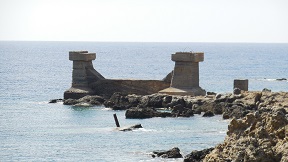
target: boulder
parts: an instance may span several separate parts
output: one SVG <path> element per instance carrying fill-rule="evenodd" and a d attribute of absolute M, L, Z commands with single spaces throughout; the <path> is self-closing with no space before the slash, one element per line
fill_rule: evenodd
<path fill-rule="evenodd" d="M 91 95 L 86 95 L 88 96 L 85 96 L 79 99 L 64 99 L 63 102 L 64 105 L 90 105 L 94 106 L 92 105 L 102 105 L 104 103 L 105 99 L 103 97 L 94 95 L 90 96 Z"/>
<path fill-rule="evenodd" d="M 241 94 L 241 89 L 237 88 L 234 88 L 233 93 L 233 94 L 237 94 L 235 95 Z"/>
<path fill-rule="evenodd" d="M 203 117 L 210 117 L 214 116 L 214 113 L 213 112 L 209 110 L 210 111 L 206 111 L 203 115 Z"/>
<path fill-rule="evenodd" d="M 162 106 L 163 98 L 166 96 L 162 94 L 153 94 L 151 95 L 143 96 L 141 99 L 141 107 L 147 107 L 160 108 L 164 107 Z"/>
<path fill-rule="evenodd" d="M 167 151 L 153 151 L 153 154 L 155 154 L 151 156 L 154 157 L 155 157 L 156 154 L 158 156 L 156 157 L 169 158 L 183 158 L 183 157 L 180 152 L 180 149 L 177 147 L 175 147 Z"/>
<path fill-rule="evenodd" d="M 107 107 L 112 108 L 114 110 L 124 110 L 128 109 L 132 107 L 137 107 L 140 102 L 142 96 L 133 94 L 131 95 L 124 94 L 119 92 L 115 92 L 109 99 L 104 102 L 104 106 Z"/>
<path fill-rule="evenodd" d="M 193 151 L 189 154 L 184 157 L 184 162 L 202 162 L 205 156 L 211 152 L 214 148 L 207 148 L 209 149 L 204 149 L 200 151 L 195 150 Z"/>
<path fill-rule="evenodd" d="M 157 111 L 151 108 L 129 108 L 131 109 L 127 109 L 125 115 L 127 119 L 132 119 L 130 118 L 134 119 L 136 118 L 138 119 L 151 118 L 157 116 L 157 114 L 156 116 Z"/>

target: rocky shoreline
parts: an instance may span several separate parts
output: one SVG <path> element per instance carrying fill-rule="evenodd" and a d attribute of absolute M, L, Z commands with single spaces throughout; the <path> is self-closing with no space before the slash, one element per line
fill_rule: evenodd
<path fill-rule="evenodd" d="M 222 115 L 224 119 L 232 119 L 228 127 L 227 135 L 223 143 L 219 144 L 215 148 L 198 151 L 193 151 L 188 155 L 185 156 L 184 161 L 244 161 L 282 161 L 280 162 L 288 161 L 288 101 L 288 92 L 273 92 L 265 89 L 261 92 L 234 91 L 234 93 L 219 94 L 211 93 L 206 93 L 210 95 L 193 97 L 191 96 L 176 96 L 163 94 L 141 95 L 114 93 L 110 98 L 106 98 L 99 96 L 86 96 L 80 99 L 67 99 L 63 100 L 63 104 L 68 105 L 88 106 L 95 105 L 103 105 L 114 110 L 126 110 L 125 114 L 126 118 L 137 118 L 168 117 L 191 117 L 195 114 L 199 114 L 204 113 L 203 117 L 207 117 L 215 115 Z"/>

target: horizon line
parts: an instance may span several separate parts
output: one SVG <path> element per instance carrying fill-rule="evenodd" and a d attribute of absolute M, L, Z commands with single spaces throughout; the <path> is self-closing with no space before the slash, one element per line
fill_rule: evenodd
<path fill-rule="evenodd" d="M 240 42 L 234 41 L 229 42 L 223 41 L 224 42 L 203 41 L 110 41 L 88 40 L 89 41 L 81 40 L 0 40 L 0 42 L 90 42 L 107 43 L 241 43 L 246 44 L 244 43 L 251 44 L 284 44 L 288 44 L 288 42 L 250 42 L 238 41 Z"/>

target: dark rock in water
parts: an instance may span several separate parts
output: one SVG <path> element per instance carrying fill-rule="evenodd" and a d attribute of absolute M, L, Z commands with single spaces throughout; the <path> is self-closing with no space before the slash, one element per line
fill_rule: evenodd
<path fill-rule="evenodd" d="M 218 99 L 222 97 L 222 94 L 216 94 L 215 98 Z"/>
<path fill-rule="evenodd" d="M 132 109 L 128 109 L 125 114 L 126 118 L 136 118 L 140 119 L 149 118 L 155 117 L 156 110 L 149 108 L 130 108 Z"/>
<path fill-rule="evenodd" d="M 205 112 L 203 115 L 203 117 L 210 117 L 214 116 L 214 113 L 213 112 L 209 110 L 210 111 Z"/>
<path fill-rule="evenodd" d="M 64 105 L 74 105 L 80 102 L 77 101 L 77 99 L 72 99 L 68 98 L 70 99 L 65 99 L 63 102 Z"/>
<path fill-rule="evenodd" d="M 275 79 L 278 81 L 286 81 L 288 79 L 284 78 L 279 78 L 281 79 Z"/>
<path fill-rule="evenodd" d="M 171 103 L 172 99 L 172 96 L 165 96 L 163 99 L 162 106 L 164 107 L 168 107 L 167 104 Z"/>
<path fill-rule="evenodd" d="M 189 117 L 194 116 L 194 111 L 191 109 L 187 109 L 186 111 L 182 113 L 182 116 L 185 117 Z"/>
<path fill-rule="evenodd" d="M 122 127 L 116 128 L 120 131 L 131 131 L 135 129 L 143 128 L 141 124 L 137 124 L 135 125 L 124 127 Z"/>
<path fill-rule="evenodd" d="M 77 100 L 80 102 L 89 103 L 89 104 L 94 105 L 102 105 L 104 102 L 105 101 L 103 97 L 95 95 L 91 96 L 86 96 Z"/>
<path fill-rule="evenodd" d="M 186 109 L 182 106 L 184 105 L 179 104 L 174 106 L 173 105 L 172 112 L 173 113 L 181 113 Z"/>
<path fill-rule="evenodd" d="M 109 99 L 104 102 L 104 106 L 107 107 L 112 108 L 114 110 L 124 110 L 128 109 L 132 107 L 137 107 L 140 102 L 142 96 L 136 95 L 129 95 L 118 92 L 115 92 Z"/>
<path fill-rule="evenodd" d="M 261 91 L 264 92 L 271 92 L 271 90 L 266 88 L 265 88 Z"/>
<path fill-rule="evenodd" d="M 218 93 L 212 92 L 207 92 L 207 95 L 216 95 Z"/>
<path fill-rule="evenodd" d="M 230 118 L 229 114 L 225 112 L 225 114 L 224 112 L 222 118 L 225 119 L 229 119 Z"/>
<path fill-rule="evenodd" d="M 150 108 L 131 108 L 126 111 L 125 115 L 127 119 L 142 119 L 156 117 L 171 117 L 172 115 L 171 113 L 167 112 L 159 112 L 154 109 Z"/>
<path fill-rule="evenodd" d="M 152 153 L 157 155 L 157 157 L 168 158 L 183 158 L 183 157 L 180 153 L 180 149 L 177 147 L 175 147 L 167 151 L 152 151 L 154 152 Z M 152 157 L 155 157 L 155 155 L 152 155 Z"/>
<path fill-rule="evenodd" d="M 54 103 L 61 102 L 64 100 L 62 99 L 52 99 L 48 102 L 50 103 Z"/>
<path fill-rule="evenodd" d="M 233 93 L 233 94 L 237 94 L 235 95 L 241 94 L 241 89 L 237 88 L 234 88 Z"/>
<path fill-rule="evenodd" d="M 225 106 L 225 104 L 223 103 L 216 103 L 218 104 L 214 103 L 213 106 L 213 113 L 217 115 L 219 115 L 223 113 L 223 109 Z"/>
<path fill-rule="evenodd" d="M 173 106 L 181 104 L 183 107 L 186 107 L 186 103 L 184 99 L 182 98 L 176 97 L 174 96 L 169 104 L 167 104 L 167 107 L 171 107 L 172 109 Z"/>
<path fill-rule="evenodd" d="M 195 151 L 193 151 L 189 154 L 185 156 L 184 161 L 185 162 L 202 162 L 205 156 L 211 152 L 214 148 L 207 148 L 209 149 L 205 149 L 200 151 L 193 150 Z"/>
<path fill-rule="evenodd" d="M 162 106 L 163 100 L 163 98 L 167 95 L 159 94 L 153 94 L 151 95 L 143 96 L 141 100 L 141 106 L 143 107 L 147 107 L 160 108 L 164 106 Z"/>
<path fill-rule="evenodd" d="M 84 103 L 88 105 L 102 105 L 104 102 L 105 101 L 103 97 L 95 95 L 92 96 L 88 95 L 86 96 L 85 96 L 79 99 L 67 99 L 63 100 L 63 104 L 66 105 L 76 105 L 76 104 L 80 105 Z"/>
<path fill-rule="evenodd" d="M 200 115 L 201 113 L 202 111 L 203 113 L 203 109 L 197 104 L 195 104 L 192 106 L 192 110 L 194 111 L 194 114 L 196 114 Z"/>

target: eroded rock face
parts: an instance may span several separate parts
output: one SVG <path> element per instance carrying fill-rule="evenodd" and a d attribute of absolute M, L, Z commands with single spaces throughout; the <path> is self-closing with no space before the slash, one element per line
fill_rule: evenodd
<path fill-rule="evenodd" d="M 205 156 L 211 152 L 214 148 L 209 148 L 207 149 L 201 150 L 199 151 L 195 150 L 193 151 L 189 154 L 185 156 L 184 161 L 185 162 L 202 162 Z"/>
<path fill-rule="evenodd" d="M 228 128 L 227 136 L 224 143 L 220 144 L 209 154 L 205 157 L 204 161 L 210 162 L 219 161 L 227 161 L 264 162 L 268 162 L 279 161 L 284 162 L 288 160 L 288 118 L 286 110 L 283 108 L 276 108 L 270 109 L 264 108 L 264 111 L 259 110 L 254 113 L 250 113 L 246 115 L 243 119 L 232 119 L 232 120 Z"/>

